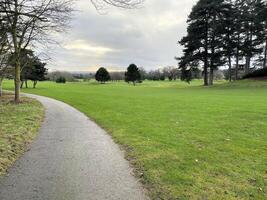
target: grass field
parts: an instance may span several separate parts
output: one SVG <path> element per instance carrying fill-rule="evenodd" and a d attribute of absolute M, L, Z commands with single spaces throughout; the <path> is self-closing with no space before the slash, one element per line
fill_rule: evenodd
<path fill-rule="evenodd" d="M 222 83 L 210 88 L 201 87 L 201 82 L 196 81 L 190 85 L 179 82 L 146 82 L 141 85 L 134 87 L 125 83 L 114 83 L 103 85 L 95 83 L 70 83 L 62 85 L 49 82 L 39 83 L 36 89 L 27 89 L 23 91 L 38 94 L 61 100 L 75 107 L 90 117 L 112 134 L 115 141 L 127 148 L 127 154 L 137 169 L 144 183 L 149 187 L 152 199 L 176 199 L 183 200 L 188 199 L 215 200 L 250 199 L 263 200 L 267 199 L 267 82 L 259 81 L 243 81 L 231 84 Z M 12 82 L 5 82 L 5 87 L 12 90 Z"/>
<path fill-rule="evenodd" d="M 27 98 L 22 98 L 22 103 L 18 105 L 15 105 L 11 102 L 14 96 L 10 94 L 4 94 L 4 96 L 0 98 L 0 175 L 3 175 L 11 164 L 26 150 L 28 145 L 36 135 L 41 124 L 44 115 L 44 111 L 42 105 L 38 102 L 34 100 Z"/>

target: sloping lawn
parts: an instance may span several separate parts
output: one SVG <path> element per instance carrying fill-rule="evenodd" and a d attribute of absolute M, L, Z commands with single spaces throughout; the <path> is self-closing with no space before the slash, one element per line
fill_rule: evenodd
<path fill-rule="evenodd" d="M 38 102 L 32 99 L 26 98 L 22 98 L 22 104 L 16 105 L 11 102 L 13 99 L 13 95 L 9 94 L 4 94 L 4 96 L 0 98 L 0 176 L 4 174 L 6 171 L 12 164 L 21 154 L 27 150 L 27 146 L 33 139 L 36 135 L 38 131 L 42 121 L 44 114 L 44 110 L 42 105 Z"/>
<path fill-rule="evenodd" d="M 195 82 L 190 85 L 179 82 L 145 82 L 141 85 L 135 87 L 124 83 L 111 83 L 104 85 L 93 83 L 70 83 L 63 85 L 50 82 L 40 83 L 37 89 L 27 89 L 23 91 L 46 96 L 61 100 L 75 107 L 86 114 L 112 134 L 114 140 L 125 147 L 128 156 L 138 170 L 140 176 L 149 189 L 153 199 L 183 199 L 234 200 L 248 199 L 263 200 L 267 199 L 267 82 L 259 81 L 242 81 L 233 84 L 224 83 L 208 88 L 201 87 L 201 82 Z M 6 88 L 12 89 L 11 83 L 5 82 Z"/>

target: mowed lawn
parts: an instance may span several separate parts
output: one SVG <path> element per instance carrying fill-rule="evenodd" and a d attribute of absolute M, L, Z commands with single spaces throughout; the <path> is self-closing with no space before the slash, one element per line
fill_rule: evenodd
<path fill-rule="evenodd" d="M 172 82 L 146 82 L 135 87 L 124 83 L 111 83 L 103 85 L 95 83 L 70 83 L 63 85 L 50 82 L 39 83 L 36 89 L 26 89 L 22 91 L 46 96 L 61 100 L 73 106 L 83 112 L 111 133 L 116 142 L 123 145 L 127 150 L 127 154 L 137 169 L 144 183 L 149 187 L 152 199 L 199 199 L 203 200 L 238 199 L 250 199 L 263 200 L 267 199 L 267 82 L 259 81 L 242 81 L 232 84 L 222 83 L 210 88 L 201 87 L 201 82 L 194 82 L 190 85 L 180 82 Z M 12 90 L 12 82 L 5 82 L 5 87 Z"/>

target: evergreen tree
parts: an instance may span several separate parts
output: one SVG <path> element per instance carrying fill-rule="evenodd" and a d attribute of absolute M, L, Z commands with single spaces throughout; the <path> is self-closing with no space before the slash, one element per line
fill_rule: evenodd
<path fill-rule="evenodd" d="M 264 3 L 263 1 L 263 6 L 260 13 L 259 12 L 259 16 L 262 20 L 262 24 L 263 28 L 262 36 L 263 46 L 262 44 L 263 51 L 262 49 L 263 53 L 263 68 L 267 68 L 267 1 L 265 1 Z"/>
<path fill-rule="evenodd" d="M 188 24 L 187 35 L 179 43 L 184 46 L 183 55 L 182 57 L 178 58 L 180 68 L 182 72 L 182 79 L 188 81 L 192 80 L 192 71 L 201 68 L 200 65 L 203 65 L 204 85 L 213 85 L 213 71 L 227 63 L 229 67 L 229 80 L 232 81 L 233 71 L 233 59 L 235 59 L 235 79 L 237 80 L 239 77 L 240 62 L 245 62 L 245 73 L 249 73 L 251 69 L 252 63 L 257 65 L 256 58 L 260 56 L 263 67 L 267 67 L 267 4 L 266 0 L 200 0 L 193 8 L 188 20 Z"/>
<path fill-rule="evenodd" d="M 132 82 L 135 86 L 136 84 L 136 82 L 141 81 L 141 76 L 140 72 L 138 68 L 135 64 L 132 64 L 127 68 L 127 72 L 125 74 L 125 81 L 128 82 Z"/>
<path fill-rule="evenodd" d="M 96 73 L 95 78 L 97 81 L 102 83 L 102 84 L 106 82 L 111 80 L 111 78 L 109 73 L 106 68 L 101 67 L 101 69 L 100 67 Z"/>
<path fill-rule="evenodd" d="M 251 64 L 251 59 L 255 56 L 261 54 L 262 52 L 261 44 L 263 43 L 262 36 L 263 38 L 262 32 L 263 34 L 263 24 L 262 22 L 263 20 L 261 16 L 262 9 L 264 6 L 264 4 L 262 0 L 243 0 L 242 8 L 243 12 L 242 20 L 243 24 L 243 28 L 245 33 L 245 39 L 243 47 L 242 45 L 242 50 L 245 57 L 245 61 L 246 63 L 245 68 L 245 72 L 246 74 L 250 72 Z"/>
<path fill-rule="evenodd" d="M 38 81 L 42 81 L 46 80 L 45 76 L 47 75 L 47 71 L 48 71 L 46 67 L 45 69 L 46 63 L 41 62 L 38 58 L 36 58 L 33 64 L 33 65 L 29 78 L 29 80 L 33 81 L 33 88 L 36 88 L 36 86 L 38 82 Z"/>
<path fill-rule="evenodd" d="M 34 81 L 33 82 L 33 88 L 35 88 L 39 80 L 40 81 L 44 81 L 48 70 L 45 68 L 46 64 L 46 63 L 41 62 L 41 60 L 36 56 L 35 56 L 33 51 L 25 49 L 22 53 L 21 51 L 21 62 L 22 66 L 21 75 L 21 89 L 25 83 L 26 88 L 28 88 L 28 80 Z"/>
<path fill-rule="evenodd" d="M 184 37 L 179 43 L 185 47 L 183 51 L 184 55 L 180 58 L 177 59 L 180 61 L 180 68 L 183 74 L 182 76 L 186 81 L 190 80 L 190 77 L 186 78 L 186 77 L 192 73 L 188 73 L 194 68 L 199 67 L 198 64 L 203 63 L 204 84 L 205 86 L 213 84 L 213 71 L 219 66 L 223 65 L 224 62 L 223 57 L 223 43 L 222 39 L 223 37 L 221 19 L 227 10 L 229 6 L 224 0 L 199 0 L 197 4 L 193 8 L 191 14 L 189 15 L 188 22 L 187 36 Z"/>

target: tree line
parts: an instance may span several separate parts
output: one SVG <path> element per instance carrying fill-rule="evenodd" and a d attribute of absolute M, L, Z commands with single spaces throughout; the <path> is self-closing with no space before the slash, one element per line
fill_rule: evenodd
<path fill-rule="evenodd" d="M 255 68 L 267 68 L 267 0 L 199 0 L 192 10 L 187 20 L 188 26 L 187 31 L 187 35 L 178 42 L 184 47 L 182 56 L 175 59 L 179 60 L 179 67 L 182 73 L 182 80 L 189 81 L 193 80 L 192 72 L 197 69 L 203 70 L 204 84 L 205 86 L 213 84 L 214 76 L 214 71 L 221 67 L 227 67 L 229 72 L 229 81 L 238 80 L 240 77 L 249 73 Z"/>
<path fill-rule="evenodd" d="M 135 86 L 136 83 L 141 83 L 145 80 L 156 81 L 163 81 L 167 80 L 170 81 L 174 81 L 178 80 L 182 78 L 182 74 L 181 70 L 178 69 L 178 67 L 166 67 L 148 71 L 141 67 L 139 68 L 134 64 L 132 64 L 128 67 L 126 72 L 122 71 L 109 72 L 106 68 L 102 67 L 98 69 L 94 76 L 91 72 L 91 75 L 89 79 L 95 78 L 98 82 L 103 83 L 102 84 L 109 81 L 120 81 L 133 82 Z M 229 79 L 229 76 L 227 71 L 223 70 L 216 70 L 214 73 L 214 79 L 218 80 Z M 194 69 L 191 74 L 192 78 L 197 79 L 201 79 L 202 77 L 202 71 L 199 69 Z M 73 77 L 77 78 L 80 77 L 84 77 L 81 75 L 78 76 L 74 74 Z M 71 75 L 70 73 L 67 74 Z"/>

